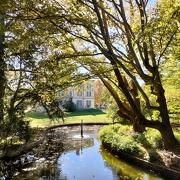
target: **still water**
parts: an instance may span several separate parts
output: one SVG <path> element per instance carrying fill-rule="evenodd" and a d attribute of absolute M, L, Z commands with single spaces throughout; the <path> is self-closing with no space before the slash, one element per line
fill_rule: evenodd
<path fill-rule="evenodd" d="M 75 147 L 66 151 L 59 156 L 55 165 L 47 170 L 46 169 L 42 175 L 42 173 L 33 178 L 36 179 L 43 180 L 47 179 L 68 180 L 110 180 L 129 179 L 157 180 L 162 179 L 152 174 L 143 171 L 135 167 L 124 162 L 113 156 L 101 146 L 99 141 L 97 137 L 97 128 L 93 129 L 85 129 L 84 139 L 81 139 L 79 130 L 74 130 L 67 134 L 69 135 L 70 142 L 74 143 Z M 77 146 L 76 144 L 77 141 Z"/>

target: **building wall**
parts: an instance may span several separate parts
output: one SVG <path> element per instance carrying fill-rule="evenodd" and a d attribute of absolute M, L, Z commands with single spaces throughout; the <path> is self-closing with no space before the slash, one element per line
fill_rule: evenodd
<path fill-rule="evenodd" d="M 77 109 L 86 109 L 93 108 L 95 107 L 94 102 L 94 80 L 89 80 L 80 85 L 76 87 L 72 87 L 68 88 L 68 89 L 65 95 L 66 99 L 71 98 L 72 98 L 73 103 L 75 104 Z"/>
<path fill-rule="evenodd" d="M 75 88 L 74 89 L 73 95 L 72 98 L 73 101 L 76 105 L 77 109 L 83 109 L 94 108 L 94 80 L 91 80 L 87 81 Z"/>

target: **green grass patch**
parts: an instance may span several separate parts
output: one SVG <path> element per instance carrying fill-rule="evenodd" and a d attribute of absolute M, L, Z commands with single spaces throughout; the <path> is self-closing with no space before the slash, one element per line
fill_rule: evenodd
<path fill-rule="evenodd" d="M 65 113 L 65 123 L 76 123 L 81 122 L 82 119 L 83 121 L 84 122 L 111 122 L 113 121 L 109 118 L 108 118 L 107 114 L 103 111 L 96 109 L 90 109 L 86 110 L 83 110 L 79 111 L 69 112 Z M 52 121 L 53 120 L 49 120 L 48 116 L 44 113 L 32 112 L 30 112 L 26 114 L 26 119 L 30 121 L 30 125 L 33 127 L 46 127 L 51 125 L 60 124 L 62 123 L 62 119 L 60 118 L 57 119 Z"/>

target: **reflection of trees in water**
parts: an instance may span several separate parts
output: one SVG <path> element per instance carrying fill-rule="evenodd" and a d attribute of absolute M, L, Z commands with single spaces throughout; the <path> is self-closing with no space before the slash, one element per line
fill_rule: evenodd
<path fill-rule="evenodd" d="M 45 177 L 47 179 L 58 179 L 62 176 L 60 176 L 61 172 L 57 167 L 58 166 L 50 166 L 50 167 L 42 169 L 41 168 L 40 174 L 35 175 L 38 177 Z M 31 175 L 31 177 L 34 177 L 34 175 Z"/>
<path fill-rule="evenodd" d="M 59 152 L 59 148 L 57 146 L 58 144 L 62 144 L 59 146 L 63 146 L 63 144 L 65 144 L 70 147 L 64 150 L 67 152 L 70 150 L 75 150 L 75 151 L 77 155 L 81 155 L 83 153 L 83 149 L 86 148 L 94 146 L 94 140 L 93 138 L 97 131 L 99 127 L 100 126 L 90 127 L 84 126 L 84 132 L 92 135 L 94 136 L 86 138 L 78 139 L 73 139 L 72 136 L 73 133 L 78 134 L 80 134 L 80 128 L 78 127 L 70 127 L 60 128 L 54 129 L 48 132 L 46 139 L 48 143 L 44 143 L 49 145 L 48 146 L 48 147 L 45 146 L 46 151 L 50 152 L 52 150 L 50 149 L 55 149 Z M 61 172 L 59 168 L 57 168 L 57 165 L 48 165 L 42 164 L 42 166 L 35 170 L 27 172 L 22 172 L 22 165 L 14 164 L 13 165 L 14 161 L 0 161 L 0 180 L 2 176 L 6 175 L 6 179 L 11 179 L 11 178 L 15 172 L 21 172 L 18 176 L 19 179 L 33 179 L 37 179 L 41 177 L 45 178 L 46 179 L 58 179 L 62 178 Z M 63 177 L 63 179 L 68 179 L 65 177 Z"/>
<path fill-rule="evenodd" d="M 14 166 L 13 166 L 11 161 L 0 161 L 0 179 L 5 177 L 6 179 L 10 179 L 12 176 L 15 170 L 15 168 L 19 168 Z"/>
<path fill-rule="evenodd" d="M 110 167 L 112 170 L 113 175 L 119 174 L 118 175 L 120 179 L 121 177 L 121 180 L 124 176 L 125 177 L 129 179 L 143 179 L 143 177 L 145 173 L 144 173 L 137 169 L 133 167 L 118 159 L 111 154 L 102 147 L 100 147 L 100 153 L 102 157 L 105 161 L 104 160 L 105 164 L 106 167 Z"/>
<path fill-rule="evenodd" d="M 76 139 L 75 144 L 75 149 L 74 150 L 76 151 L 76 155 L 80 155 L 81 154 L 82 156 L 83 152 L 83 149 L 86 148 L 94 146 L 94 138 L 89 138 L 87 139 L 82 139 L 77 141 Z"/>
<path fill-rule="evenodd" d="M 61 173 L 57 167 L 53 165 L 54 166 L 46 166 L 39 168 L 34 171 L 31 171 L 23 172 L 20 166 L 18 169 L 18 165 L 13 164 L 13 162 L 9 161 L 1 161 L 0 164 L 0 178 L 9 180 L 11 179 L 15 179 L 17 178 L 13 177 L 14 173 L 17 172 L 21 172 L 21 173 L 18 177 L 18 179 L 35 179 L 41 177 L 45 177 L 47 179 L 59 179 Z"/>
<path fill-rule="evenodd" d="M 20 174 L 21 175 L 17 177 L 20 179 L 36 179 L 40 178 L 41 180 L 41 178 L 46 179 L 59 179 L 61 176 L 61 172 L 57 167 L 57 165 L 51 165 L 47 166 L 44 166 L 44 168 L 42 167 L 34 171 L 25 172 Z M 64 179 L 66 179 L 65 177 Z"/>
<path fill-rule="evenodd" d="M 75 150 L 77 155 L 81 154 L 80 153 L 82 154 L 82 150 L 85 148 L 91 147 L 94 146 L 94 140 L 93 138 L 90 138 L 86 139 L 71 139 L 67 142 L 65 142 L 66 146 L 65 144 L 65 152 L 66 152 L 70 151 Z"/>
<path fill-rule="evenodd" d="M 94 129 L 91 127 L 83 126 L 84 132 L 84 136 L 82 139 L 81 136 L 80 126 L 76 126 L 78 127 L 67 127 L 62 129 L 62 130 L 65 134 L 63 141 L 64 149 L 65 147 L 64 151 L 67 152 L 71 150 L 75 150 L 77 155 L 80 155 L 81 149 L 93 146 L 94 144 L 94 138 L 90 136 L 89 135 L 90 133 L 93 136 L 94 136 L 94 132 L 96 128 Z M 87 133 L 88 135 L 89 136 L 87 138 L 86 135 Z"/>

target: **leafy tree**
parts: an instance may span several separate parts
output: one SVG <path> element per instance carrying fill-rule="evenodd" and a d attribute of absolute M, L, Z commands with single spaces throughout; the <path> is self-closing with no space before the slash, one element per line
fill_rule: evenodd
<path fill-rule="evenodd" d="M 63 113 L 57 105 L 55 101 L 56 93 L 60 90 L 67 88 L 71 84 L 76 84 L 83 80 L 87 75 L 80 77 L 79 73 L 77 70 L 78 66 L 72 59 L 67 62 L 64 59 L 59 57 L 61 51 L 68 51 L 65 40 L 60 35 L 59 31 L 57 32 L 55 28 L 53 32 L 47 34 L 44 30 L 44 26 L 43 21 L 41 24 L 35 22 L 31 23 L 30 21 L 20 18 L 22 17 L 26 17 L 29 12 L 24 10 L 24 5 L 29 2 L 18 0 L 10 1 L 7 0 L 2 3 L 0 9 L 0 77 L 0 101 L 0 125 L 1 135 L 0 140 L 5 143 L 9 136 L 14 139 L 17 137 L 21 140 L 29 141 L 31 133 L 31 130 L 29 124 L 25 119 L 25 111 L 29 105 L 31 106 L 38 102 L 44 106 L 50 118 L 52 118 L 57 115 L 59 117 Z M 50 25 L 48 27 L 50 30 Z"/>
<path fill-rule="evenodd" d="M 14 6 L 12 6 L 15 1 L 10 1 L 6 0 L 1 3 L 0 12 L 0 84 L 1 88 L 0 93 L 0 123 L 1 131 L 3 136 L 0 139 L 2 138 L 6 145 L 7 136 L 14 137 L 18 136 L 20 140 L 28 141 L 30 138 L 30 134 L 31 134 L 28 122 L 24 122 L 22 119 L 24 116 L 24 106 L 16 102 L 17 96 L 20 90 L 20 85 L 23 78 L 23 75 L 21 71 L 18 75 L 13 74 L 9 74 L 7 69 L 8 69 L 12 60 L 13 55 L 15 61 L 16 58 L 21 59 L 19 64 L 21 70 L 22 61 L 24 57 L 10 54 L 10 48 L 12 53 L 15 48 L 8 42 L 15 40 L 14 43 L 18 38 L 16 35 L 20 29 L 20 24 L 13 19 L 12 20 L 12 16 L 16 14 Z M 11 78 L 8 81 L 8 77 L 16 76 L 13 81 Z M 11 86 L 8 84 L 11 83 Z"/>
<path fill-rule="evenodd" d="M 165 90 L 165 94 L 167 99 L 168 108 L 171 120 L 171 122 L 176 123 L 180 123 L 179 119 L 180 111 L 180 90 L 179 92 L 180 86 L 180 78 L 179 80 L 180 73 L 179 68 L 180 70 L 179 58 L 180 56 L 179 51 L 180 53 L 179 40 L 179 32 L 176 37 L 176 41 L 173 42 L 168 50 L 165 55 L 163 63 L 161 65 L 162 78 L 162 82 L 164 86 Z"/>
<path fill-rule="evenodd" d="M 95 79 L 94 88 L 94 96 L 95 106 L 99 108 L 105 108 L 107 105 L 107 100 L 108 102 L 109 97 L 106 98 L 105 94 L 108 94 L 106 93 L 107 91 L 107 90 L 101 81 L 102 80 L 97 79 L 96 81 Z"/>
<path fill-rule="evenodd" d="M 165 57 L 172 47 L 171 45 L 177 41 L 178 25 L 178 5 L 177 1 L 161 0 L 154 10 L 148 9 L 148 1 L 144 0 L 130 0 L 125 2 L 122 0 L 117 1 L 115 0 L 70 0 L 61 2 L 54 0 L 40 0 L 36 1 L 32 0 L 26 1 L 17 0 L 15 1 L 4 1 L 4 6 L 1 11 L 1 39 L 4 41 L 5 34 L 4 25 L 9 20 L 12 32 L 10 40 L 7 44 L 8 48 L 12 49 L 6 52 L 13 52 L 13 60 L 18 61 L 18 67 L 21 67 L 18 76 L 21 83 L 26 79 L 26 83 L 30 88 L 22 88 L 25 86 L 16 86 L 15 94 L 16 100 L 22 92 L 33 91 L 25 93 L 23 97 L 32 97 L 33 94 L 39 96 L 33 96 L 40 98 L 42 102 L 52 102 L 53 93 L 57 83 L 59 85 L 70 79 L 68 78 L 63 82 L 63 78 L 59 81 L 53 73 L 59 75 L 64 72 L 63 70 L 59 73 L 58 63 L 65 59 L 64 67 L 76 68 L 80 65 L 88 70 L 100 78 L 115 100 L 119 109 L 118 113 L 120 117 L 125 118 L 131 122 L 135 131 L 142 132 L 148 127 L 154 128 L 160 131 L 162 137 L 164 142 L 165 148 L 169 149 L 178 144 L 174 136 L 170 123 L 169 114 L 162 79 L 163 73 L 161 70 L 161 64 L 165 62 Z M 4 76 L 5 67 L 8 63 L 4 60 L 4 43 L 1 43 L 0 48 L 1 77 L 0 81 L 3 88 L 6 83 Z M 0 104 L 3 108 L 5 88 L 0 90 Z M 157 119 L 147 118 L 153 113 L 158 114 Z M 148 116 L 144 115 L 144 109 L 146 109 Z M 2 107 L 1 119 L 4 117 Z M 18 48 L 18 53 L 14 53 L 17 46 Z M 5 13 L 6 9 L 10 13 Z M 24 66 L 29 68 L 24 70 Z M 41 68 L 39 72 L 37 68 Z M 5 18 L 4 14 L 8 15 Z"/>
<path fill-rule="evenodd" d="M 117 1 L 115 0 L 110 1 L 106 0 L 70 0 L 65 2 L 59 3 L 59 1 L 52 0 L 52 1 L 43 1 L 34 2 L 27 6 L 29 12 L 33 12 L 33 18 L 31 14 L 26 18 L 36 20 L 40 19 L 39 23 L 47 23 L 46 31 L 53 32 L 48 29 L 49 24 L 57 31 L 67 33 L 66 37 L 68 41 L 69 50 L 65 52 L 63 57 L 69 58 L 81 56 L 76 61 L 99 77 L 110 92 L 114 98 L 119 108 L 119 116 L 127 119 L 132 122 L 135 131 L 142 132 L 148 127 L 154 128 L 160 131 L 166 149 L 169 149 L 178 143 L 174 136 L 170 123 L 165 93 L 162 83 L 160 65 L 164 61 L 164 57 L 170 46 L 175 40 L 178 30 L 178 4 L 175 0 L 171 1 L 165 0 L 160 2 L 155 11 L 148 9 L 148 1 L 142 0 L 130 0 L 125 2 L 122 0 Z M 153 111 L 159 114 L 158 119 L 149 119 L 144 116 L 142 109 L 143 104 L 149 113 Z M 143 82 L 155 100 L 155 103 L 152 103 L 146 92 L 142 87 Z M 119 95 L 120 91 L 126 99 L 122 99 Z M 38 7 L 38 2 L 43 4 Z M 74 37 L 75 41 L 69 41 Z M 141 95 L 142 99 L 139 98 Z"/>

